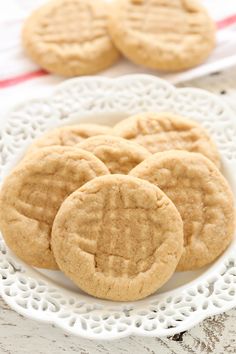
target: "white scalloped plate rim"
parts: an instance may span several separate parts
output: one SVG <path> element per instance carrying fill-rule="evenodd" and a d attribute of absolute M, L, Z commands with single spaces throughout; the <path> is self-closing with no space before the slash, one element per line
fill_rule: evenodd
<path fill-rule="evenodd" d="M 161 294 L 155 294 L 148 298 L 134 303 L 114 303 L 93 298 L 86 295 L 78 294 L 58 286 L 37 271 L 26 265 L 8 250 L 0 236 L 0 294 L 9 306 L 22 315 L 40 321 L 53 323 L 70 333 L 90 339 L 101 339 L 105 340 L 116 339 L 130 335 L 151 336 L 159 337 L 172 335 L 190 329 L 207 317 L 221 313 L 236 306 L 236 239 L 220 258 L 201 275 L 187 284 Z M 120 111 L 122 115 L 132 114 L 141 110 L 146 110 L 150 105 L 156 107 L 158 100 L 164 99 L 164 106 L 158 106 L 159 110 L 167 110 L 166 105 L 170 103 L 170 108 L 177 113 L 193 116 L 204 123 L 207 128 L 212 127 L 208 116 L 203 116 L 202 112 L 188 111 L 191 99 L 197 99 L 210 105 L 216 111 L 214 115 L 219 115 L 220 119 L 214 123 L 219 124 L 219 148 L 223 150 L 223 159 L 230 171 L 230 178 L 236 173 L 236 128 L 231 110 L 214 95 L 202 90 L 191 88 L 181 88 L 177 89 L 170 84 L 152 75 L 140 75 L 128 75 L 114 79 L 99 77 L 88 77 L 71 79 L 59 85 L 49 98 L 32 99 L 16 105 L 6 116 L 6 123 L 0 139 L 2 146 L 2 160 L 1 167 L 3 175 L 7 173 L 27 145 L 35 137 L 21 139 L 22 134 L 30 131 L 26 124 L 19 134 L 17 125 L 14 129 L 15 122 L 20 123 L 24 109 L 36 104 L 41 107 L 43 101 L 55 114 L 55 118 L 48 121 L 45 128 L 50 128 L 56 122 L 66 124 L 75 120 L 75 111 L 63 112 L 61 97 L 71 100 L 70 93 L 72 89 L 79 93 L 74 102 L 77 110 L 77 102 L 80 114 L 89 117 L 96 113 L 112 115 Z M 149 92 L 144 91 L 150 86 L 159 97 L 149 98 Z M 177 98 L 180 103 L 180 107 L 171 107 L 171 102 Z M 133 99 L 133 107 L 126 104 L 126 97 Z M 39 135 L 40 130 L 35 126 L 32 134 Z M 39 302 L 35 309 L 30 305 L 30 301 L 34 303 Z M 122 97 L 122 90 L 127 84 L 128 90 L 124 92 Z M 21 305 L 25 302 L 29 301 L 28 308 Z M 37 284 L 31 290 L 30 284 Z M 142 101 L 146 94 L 147 102 Z M 181 105 L 186 100 L 186 107 Z M 9 154 L 13 161 L 9 162 Z M 47 307 L 39 309 L 39 305 Z M 12 136 L 11 129 L 14 133 L 16 137 Z M 70 110 L 71 101 L 67 109 Z M 35 301 L 32 296 L 39 299 Z M 70 316 L 65 315 L 71 311 Z M 68 113 L 69 119 L 65 118 Z M 65 301 L 64 305 L 59 303 Z"/>

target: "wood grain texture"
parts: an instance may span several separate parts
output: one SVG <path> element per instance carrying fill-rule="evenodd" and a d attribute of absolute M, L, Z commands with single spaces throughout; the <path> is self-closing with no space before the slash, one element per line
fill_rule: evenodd
<path fill-rule="evenodd" d="M 52 325 L 37 322 L 23 317 L 13 311 L 0 299 L 0 353 L 15 354 L 43 354 L 47 353 L 54 354 L 77 353 L 84 354 L 118 354 L 122 353 L 149 354 L 196 354 L 201 353 L 212 354 L 230 354 L 236 352 L 236 309 L 221 315 L 210 318 L 206 320 L 188 332 L 182 333 L 169 338 L 160 339 L 156 338 L 130 337 L 113 341 L 95 341 L 79 338 L 65 333 L 60 329 Z"/>

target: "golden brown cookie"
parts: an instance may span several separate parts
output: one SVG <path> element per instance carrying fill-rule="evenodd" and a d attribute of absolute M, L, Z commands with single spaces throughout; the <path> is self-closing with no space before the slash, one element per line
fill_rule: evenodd
<path fill-rule="evenodd" d="M 114 134 L 135 142 L 143 146 L 152 153 L 175 149 L 178 150 L 184 150 L 201 153 L 210 159 L 220 168 L 220 157 L 216 146 L 204 128 L 194 121 L 168 112 L 162 112 L 160 113 L 145 113 L 136 115 L 121 121 L 114 127 L 113 132 Z"/>
<path fill-rule="evenodd" d="M 31 153 L 32 152 L 40 148 L 57 145 L 58 146 L 71 146 L 81 142 L 85 139 L 93 136 L 107 134 L 111 133 L 111 128 L 107 126 L 103 125 L 91 124 L 77 124 L 75 125 L 63 126 L 50 131 L 46 133 L 41 137 L 35 140 L 29 148 L 27 152 Z"/>
<path fill-rule="evenodd" d="M 120 175 L 111 175 L 97 178 L 81 187 L 64 201 L 54 221 L 52 233 L 52 247 L 60 269 L 78 285 L 82 290 L 96 297 L 119 301 L 127 301 L 141 299 L 153 293 L 168 280 L 174 271 L 182 252 L 183 242 L 183 227 L 181 217 L 173 204 L 159 188 L 145 181 L 128 176 Z"/>
<path fill-rule="evenodd" d="M 57 267 L 50 245 L 52 222 L 63 200 L 75 190 L 88 181 L 98 176 L 104 175 L 109 173 L 105 165 L 92 154 L 83 150 L 66 147 L 52 147 L 42 149 L 31 155 L 31 159 L 22 161 L 6 179 L 3 185 L 0 195 L 0 229 L 7 244 L 16 254 L 20 258 L 30 265 L 42 268 L 56 269 Z"/>
<path fill-rule="evenodd" d="M 117 47 L 124 55 L 135 63 L 141 65 L 154 69 L 165 71 L 179 71 L 193 67 L 203 62 L 209 55 L 212 51 L 215 45 L 215 27 L 214 23 L 206 11 L 197 0 L 114 0 L 111 5 L 109 25 L 109 31 L 114 42 Z"/>
<path fill-rule="evenodd" d="M 32 14 L 27 20 L 24 26 L 22 35 L 23 39 L 23 44 L 28 55 L 39 65 L 50 72 L 64 76 L 74 76 L 94 74 L 112 65 L 118 59 L 119 55 L 110 38 L 107 27 L 107 18 L 108 6 L 105 1 L 99 0 L 55 0 L 47 3 Z"/>
<path fill-rule="evenodd" d="M 184 251 L 177 268 L 180 271 L 197 269 L 215 260 L 225 249 L 229 244 L 232 239 L 234 231 L 234 215 L 233 196 L 227 181 L 212 162 L 200 154 L 178 151 L 172 151 L 158 153 L 143 162 L 131 171 L 130 175 L 141 178 L 154 184 L 163 190 L 176 206 L 183 220 L 184 226 Z"/>
<path fill-rule="evenodd" d="M 79 144 L 77 146 L 88 151 L 92 153 L 102 161 L 107 167 L 111 173 L 116 174 L 128 174 L 130 170 L 134 168 L 138 164 L 151 155 L 145 148 L 135 143 L 115 136 L 104 135 L 102 136 L 97 136 L 89 138 L 83 141 Z"/>

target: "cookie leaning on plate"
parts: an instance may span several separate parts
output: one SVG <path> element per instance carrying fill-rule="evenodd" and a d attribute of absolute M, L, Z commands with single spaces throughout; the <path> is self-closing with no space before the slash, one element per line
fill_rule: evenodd
<path fill-rule="evenodd" d="M 201 63 L 209 56 L 215 45 L 215 26 L 212 20 L 204 9 L 197 0 L 137 0 L 114 0 L 111 5 L 109 25 L 109 31 L 116 46 L 124 55 L 137 64 L 145 66 L 154 69 L 166 71 L 179 71 L 193 67 Z"/>
<path fill-rule="evenodd" d="M 177 268 L 177 270 L 192 270 L 197 269 L 212 262 L 222 253 L 232 240 L 235 226 L 234 219 L 234 213 L 233 196 L 227 181 L 212 162 L 200 154 L 174 150 L 155 154 L 150 158 L 144 161 L 130 172 L 130 175 L 149 181 L 159 187 L 170 198 L 177 208 L 183 220 L 184 226 L 184 250 Z"/>
<path fill-rule="evenodd" d="M 52 232 L 52 248 L 60 269 L 84 291 L 96 297 L 119 301 L 128 301 L 140 299 L 153 293 L 168 280 L 173 273 L 181 255 L 183 244 L 183 226 L 181 218 L 176 208 L 166 195 L 158 188 L 150 183 L 130 176 L 116 175 L 95 178 L 73 193 L 64 201 L 54 221 Z"/>
<path fill-rule="evenodd" d="M 103 125 L 93 124 L 77 124 L 73 125 L 63 126 L 52 130 L 46 133 L 42 136 L 34 141 L 32 145 L 28 148 L 27 152 L 30 153 L 41 148 L 51 146 L 72 146 L 83 141 L 83 140 L 93 136 L 107 134 L 111 133 L 111 128 L 107 126 Z"/>
<path fill-rule="evenodd" d="M 64 199 L 75 190 L 88 181 L 98 176 L 104 175 L 109 173 L 105 165 L 92 154 L 83 150 L 66 147 L 52 147 L 43 149 L 31 154 L 31 159 L 24 159 L 5 180 L 0 195 L 0 229 L 7 244 L 14 252 L 17 256 L 30 265 L 42 268 L 56 269 L 57 267 L 51 248 L 50 244 L 52 223 L 59 208 Z"/>
<path fill-rule="evenodd" d="M 96 73 L 110 66 L 118 59 L 119 55 L 109 36 L 107 26 L 107 15 L 108 7 L 105 1 L 99 0 L 52 0 L 34 12 L 27 20 L 24 26 L 22 35 L 23 39 L 23 44 L 28 55 L 39 65 L 50 72 L 64 76 L 70 76 L 87 75 Z"/>
<path fill-rule="evenodd" d="M 128 174 L 131 169 L 147 158 L 151 155 L 145 148 L 138 144 L 134 142 L 128 141 L 119 137 L 112 136 L 106 135 L 101 136 L 95 136 L 87 139 L 83 141 L 79 144 L 77 146 L 92 153 L 102 161 L 107 167 L 111 173 L 116 174 Z"/>
<path fill-rule="evenodd" d="M 143 146 L 152 153 L 175 149 L 201 153 L 210 159 L 220 168 L 220 158 L 219 153 L 215 144 L 202 126 L 193 120 L 167 112 L 155 113 L 150 112 L 136 115 L 123 120 L 116 125 L 113 130 L 113 134 L 135 142 Z"/>

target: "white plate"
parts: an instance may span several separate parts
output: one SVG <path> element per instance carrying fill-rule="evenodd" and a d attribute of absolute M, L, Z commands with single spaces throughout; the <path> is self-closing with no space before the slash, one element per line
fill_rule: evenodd
<path fill-rule="evenodd" d="M 26 265 L 8 250 L 0 236 L 0 293 L 5 301 L 18 312 L 33 319 L 51 322 L 74 334 L 88 338 L 99 339 L 113 339 L 133 334 L 147 336 L 168 336 L 189 329 L 208 316 L 220 313 L 236 306 L 236 240 L 234 240 L 228 249 L 214 264 L 195 272 L 176 273 L 168 283 L 155 294 L 143 300 L 131 303 L 119 303 L 100 300 L 87 295 L 77 288 L 58 271 L 50 271 L 34 269 Z M 177 89 L 165 82 L 154 77 L 145 75 L 131 75 L 115 79 L 97 77 L 73 79 L 61 84 L 48 99 L 37 99 L 24 102 L 13 109 L 5 118 L 4 128 L 0 134 L 0 145 L 1 159 L 0 168 L 1 176 L 6 175 L 32 140 L 50 128 L 76 122 L 91 122 L 112 124 L 129 115 L 142 111 L 170 111 L 190 117 L 203 124 L 208 130 L 216 141 L 221 153 L 224 165 L 224 173 L 236 193 L 236 128 L 232 112 L 224 105 L 218 97 L 197 89 Z"/>

